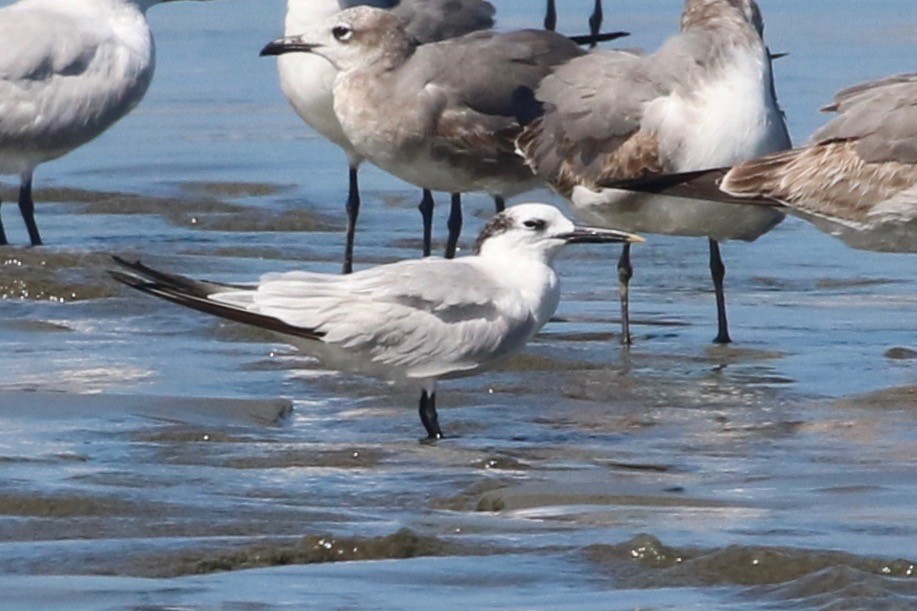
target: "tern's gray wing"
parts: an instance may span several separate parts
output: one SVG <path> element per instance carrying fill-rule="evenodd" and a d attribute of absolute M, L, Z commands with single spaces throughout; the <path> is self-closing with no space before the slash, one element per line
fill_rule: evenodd
<path fill-rule="evenodd" d="M 411 87 L 423 90 L 424 107 L 429 114 L 427 123 L 433 126 L 430 140 L 434 157 L 451 159 L 465 167 L 478 167 L 481 174 L 516 168 L 520 180 L 531 179 L 531 173 L 515 155 L 513 140 L 520 127 L 519 118 L 536 116 L 542 112 L 532 93 L 540 81 L 558 64 L 583 54 L 582 50 L 567 38 L 551 32 L 532 30 L 523 30 L 507 33 L 480 32 L 435 44 L 420 46 L 406 68 L 404 78 L 411 81 Z"/>
<path fill-rule="evenodd" d="M 843 140 L 858 140 L 857 152 L 865 162 L 895 161 L 912 164 L 917 163 L 917 73 L 898 75 L 848 88 L 838 93 L 833 104 L 824 109 L 839 112 L 839 116 L 813 135 L 813 142 L 820 143 Z"/>
<path fill-rule="evenodd" d="M 409 378 L 430 378 L 478 368 L 519 347 L 537 330 L 533 314 L 519 307 L 516 293 L 502 286 L 480 268 L 467 262 L 426 259 L 386 265 L 345 276 L 332 276 L 297 272 L 266 275 L 254 291 L 229 291 L 211 295 L 211 299 L 272 318 L 292 327 L 307 329 L 321 335 L 324 343 L 336 346 L 355 358 L 406 371 Z"/>

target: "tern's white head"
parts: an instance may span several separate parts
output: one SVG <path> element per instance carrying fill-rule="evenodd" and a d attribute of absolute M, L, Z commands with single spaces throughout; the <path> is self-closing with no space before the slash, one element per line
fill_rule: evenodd
<path fill-rule="evenodd" d="M 393 68 L 404 62 L 413 52 L 417 44 L 405 31 L 403 21 L 389 11 L 366 6 L 359 6 L 341 11 L 299 35 L 288 36 L 271 42 L 262 49 L 261 55 L 278 55 L 295 52 L 311 53 L 324 57 L 338 69 L 343 72 L 380 63 L 384 68 Z"/>
<path fill-rule="evenodd" d="M 615 243 L 644 241 L 642 237 L 621 231 L 588 227 L 577 227 L 556 208 L 547 204 L 527 203 L 511 207 L 493 217 L 485 224 L 476 242 L 476 253 L 481 256 L 517 257 L 526 255 L 551 264 L 562 247 L 571 243 Z"/>

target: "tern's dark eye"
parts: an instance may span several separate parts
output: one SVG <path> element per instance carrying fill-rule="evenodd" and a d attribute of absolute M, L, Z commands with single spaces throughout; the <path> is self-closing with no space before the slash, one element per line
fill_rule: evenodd
<path fill-rule="evenodd" d="M 341 42 L 347 42 L 352 36 L 352 30 L 347 26 L 339 25 L 332 28 L 332 34 L 335 39 Z"/>
<path fill-rule="evenodd" d="M 537 231 L 541 231 L 545 229 L 546 225 L 546 221 L 539 219 L 531 219 L 523 222 L 523 226 L 530 229 Z"/>

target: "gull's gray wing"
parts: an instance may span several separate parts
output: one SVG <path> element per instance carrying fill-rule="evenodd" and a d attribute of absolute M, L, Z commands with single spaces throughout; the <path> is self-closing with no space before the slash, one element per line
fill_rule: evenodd
<path fill-rule="evenodd" d="M 917 74 L 902 74 L 848 88 L 836 95 L 835 103 L 825 108 L 837 112 L 838 116 L 816 132 L 809 145 L 742 164 L 729 172 L 722 180 L 721 189 L 727 194 L 740 197 L 769 198 L 801 211 L 860 225 L 917 219 Z"/>
<path fill-rule="evenodd" d="M 495 7 L 485 0 L 338 0 L 342 10 L 356 6 L 364 5 L 389 10 L 405 22 L 405 28 L 409 35 L 422 44 L 454 38 L 474 31 L 490 29 L 494 26 Z"/>
<path fill-rule="evenodd" d="M 425 378 L 474 369 L 519 347 L 537 330 L 533 314 L 519 307 L 516 293 L 502 286 L 478 266 L 460 260 L 424 259 L 381 266 L 346 276 L 335 276 L 297 272 L 265 275 L 255 290 L 227 291 L 211 295 L 210 300 L 230 305 L 321 335 L 323 343 L 333 345 L 357 358 L 363 358 L 380 365 L 406 370 L 410 378 Z"/>
<path fill-rule="evenodd" d="M 866 162 L 898 161 L 902 163 L 917 164 L 917 73 L 897 75 L 851 87 L 838 93 L 834 103 L 823 109 L 837 112 L 838 116 L 814 134 L 812 141 L 818 143 L 845 140 L 857 140 L 857 154 Z"/>
<path fill-rule="evenodd" d="M 454 38 L 474 31 L 490 29 L 494 26 L 495 9 L 490 3 L 483 0 L 402 0 L 390 10 L 405 21 L 407 33 L 421 43 L 427 43 Z"/>
<path fill-rule="evenodd" d="M 423 90 L 423 106 L 428 114 L 426 123 L 431 126 L 430 137 L 433 157 L 451 159 L 465 167 L 476 167 L 482 176 L 495 171 L 505 174 L 511 167 L 517 171 L 520 181 L 532 178 L 532 174 L 515 154 L 513 140 L 520 127 L 520 118 L 537 116 L 542 110 L 531 93 L 554 66 L 584 53 L 575 43 L 555 33 L 536 30 L 522 30 L 508 33 L 479 32 L 439 43 L 419 46 L 403 72 L 404 90 Z"/>
<path fill-rule="evenodd" d="M 529 126 L 517 140 L 517 147 L 532 169 L 562 194 L 569 196 L 574 186 L 581 185 L 595 189 L 617 181 L 638 179 L 673 170 L 671 157 L 678 147 L 666 150 L 656 135 L 658 125 L 665 117 L 665 103 L 670 96 L 690 97 L 697 83 L 709 72 L 719 70 L 722 60 L 714 32 L 700 29 L 683 32 L 673 37 L 650 56 L 631 51 L 599 51 L 573 60 L 559 68 L 542 82 L 535 95 L 545 106 L 544 116 Z"/>

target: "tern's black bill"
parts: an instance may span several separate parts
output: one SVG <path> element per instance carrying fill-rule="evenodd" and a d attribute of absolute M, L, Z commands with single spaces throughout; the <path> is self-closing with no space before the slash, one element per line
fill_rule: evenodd
<path fill-rule="evenodd" d="M 260 56 L 277 56 L 288 53 L 299 52 L 309 52 L 322 45 L 305 42 L 298 38 L 282 38 L 272 41 L 264 46 L 260 52 Z"/>
<path fill-rule="evenodd" d="M 643 242 L 646 240 L 638 235 L 616 230 L 588 227 L 577 227 L 573 231 L 556 236 L 564 240 L 568 243 L 611 243 L 634 242 Z"/>

